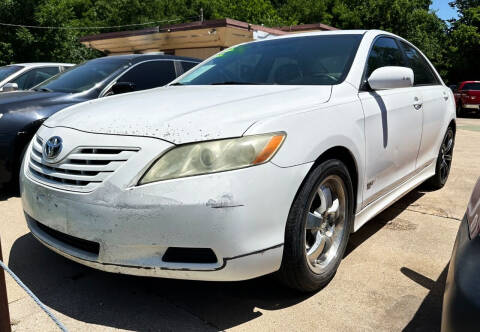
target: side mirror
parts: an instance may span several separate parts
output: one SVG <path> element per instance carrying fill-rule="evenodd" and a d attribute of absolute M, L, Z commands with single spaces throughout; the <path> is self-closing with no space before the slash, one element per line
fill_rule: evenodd
<path fill-rule="evenodd" d="M 18 84 L 16 83 L 6 83 L 3 87 L 2 91 L 4 92 L 8 92 L 17 91 L 18 89 Z"/>
<path fill-rule="evenodd" d="M 373 90 L 380 90 L 400 88 L 404 88 L 413 86 L 414 80 L 414 74 L 412 68 L 393 66 L 387 66 L 385 67 L 381 67 L 373 71 L 373 72 L 368 79 L 368 83 Z"/>
<path fill-rule="evenodd" d="M 131 92 L 135 91 L 135 84 L 130 82 L 117 82 L 111 87 L 111 91 L 112 91 L 114 95 Z"/>

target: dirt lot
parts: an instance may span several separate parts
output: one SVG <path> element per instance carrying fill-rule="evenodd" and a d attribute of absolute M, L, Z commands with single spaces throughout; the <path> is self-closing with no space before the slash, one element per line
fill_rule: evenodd
<path fill-rule="evenodd" d="M 480 119 L 459 119 L 452 172 L 445 188 L 436 192 L 414 191 L 372 221 L 352 236 L 347 253 L 334 280 L 323 291 L 310 295 L 299 295 L 278 285 L 268 277 L 237 283 L 211 283 L 132 277 L 99 272 L 64 259 L 40 245 L 28 232 L 22 213 L 20 199 L 0 195 L 0 228 L 4 257 L 10 267 L 60 319 L 71 331 L 143 330 L 265 330 L 378 331 L 384 330 L 429 331 L 439 330 L 443 290 L 448 263 L 459 222 L 463 215 L 473 186 L 480 173 Z M 55 325 L 15 283 L 7 276 L 8 297 L 14 331 L 44 331 L 55 330 Z"/>

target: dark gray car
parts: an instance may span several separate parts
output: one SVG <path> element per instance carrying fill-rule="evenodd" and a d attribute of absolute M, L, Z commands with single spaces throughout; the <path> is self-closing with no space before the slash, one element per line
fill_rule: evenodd
<path fill-rule="evenodd" d="M 458 232 L 450 262 L 446 285 L 443 305 L 442 326 L 442 332 L 465 331 L 480 331 L 480 325 L 479 321 L 480 313 L 480 178 L 479 178 L 473 192 L 464 217 L 462 221 Z"/>
<path fill-rule="evenodd" d="M 146 55 L 128 55 L 104 57 L 88 61 L 51 78 L 30 90 L 4 93 L 0 94 L 0 185 L 12 183 L 16 186 L 16 180 L 25 147 L 42 123 L 51 115 L 69 106 L 86 101 L 114 94 L 148 89 L 162 86 L 170 82 L 185 71 L 190 69 L 201 61 L 197 59 L 164 55 Z"/>

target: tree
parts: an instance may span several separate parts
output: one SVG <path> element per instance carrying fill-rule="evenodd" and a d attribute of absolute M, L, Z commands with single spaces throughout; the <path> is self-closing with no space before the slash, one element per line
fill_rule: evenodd
<path fill-rule="evenodd" d="M 40 29 L 9 27 L 0 26 L 0 65 L 15 62 L 40 61 L 57 61 L 77 63 L 101 55 L 100 53 L 85 47 L 77 41 L 82 36 L 98 33 L 193 21 L 199 18 L 200 8 L 204 8 L 204 19 L 217 19 L 227 17 L 252 23 L 272 26 L 317 23 L 323 23 L 343 29 L 382 29 L 402 36 L 420 48 L 434 64 L 444 78 L 450 81 L 480 77 L 480 66 L 474 65 L 479 57 L 480 43 L 480 0 L 457 0 L 450 3 L 459 11 L 459 19 L 450 22 L 450 27 L 433 12 L 429 11 L 431 0 L 232 0 L 0 0 L 0 21 L 11 24 L 69 27 L 69 29 Z M 83 29 L 79 27 L 100 27 L 133 24 L 146 23 L 145 25 L 126 28 L 96 29 Z"/>
<path fill-rule="evenodd" d="M 452 82 L 456 82 L 466 80 L 476 80 L 480 79 L 480 66 L 478 66 L 478 60 L 480 57 L 480 0 L 458 0 L 450 3 L 450 5 L 458 10 L 459 18 L 452 21 L 452 27 L 449 36 L 449 51 L 451 55 L 452 63 L 452 69 L 450 76 Z"/>

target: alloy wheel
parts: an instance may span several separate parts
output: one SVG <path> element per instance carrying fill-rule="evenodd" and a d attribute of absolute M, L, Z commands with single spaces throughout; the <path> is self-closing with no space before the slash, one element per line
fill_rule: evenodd
<path fill-rule="evenodd" d="M 442 182 L 447 180 L 451 166 L 453 151 L 454 140 L 453 137 L 453 130 L 448 130 L 442 143 L 440 154 L 441 161 L 440 168 L 440 175 Z"/>
<path fill-rule="evenodd" d="M 338 175 L 331 175 L 324 179 L 318 186 L 316 191 L 311 200 L 305 225 L 305 248 L 306 258 L 310 269 L 315 273 L 321 273 L 324 268 L 338 255 L 340 246 L 345 229 L 346 201 L 346 189 L 343 181 Z"/>

